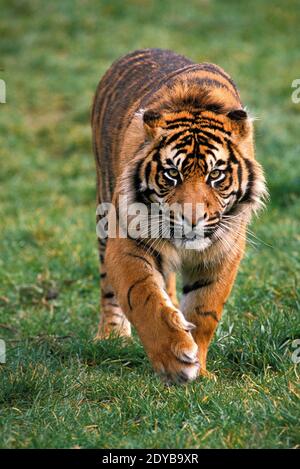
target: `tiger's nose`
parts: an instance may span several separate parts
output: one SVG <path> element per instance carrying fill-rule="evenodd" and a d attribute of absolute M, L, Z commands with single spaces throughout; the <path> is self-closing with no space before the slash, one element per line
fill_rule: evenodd
<path fill-rule="evenodd" d="M 193 229 L 201 222 L 205 221 L 208 219 L 208 215 L 205 211 L 205 213 L 197 214 L 193 212 L 190 216 L 187 214 L 183 213 L 182 216 L 182 221 L 187 224 Z"/>

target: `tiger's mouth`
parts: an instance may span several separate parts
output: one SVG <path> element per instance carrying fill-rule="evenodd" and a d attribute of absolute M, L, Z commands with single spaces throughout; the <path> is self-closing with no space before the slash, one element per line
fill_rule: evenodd
<path fill-rule="evenodd" d="M 188 249 L 192 249 L 200 251 L 203 251 L 211 246 L 218 241 L 223 237 L 230 231 L 229 226 L 223 226 L 223 219 L 221 213 L 218 220 L 211 222 L 207 219 L 208 225 L 204 221 L 194 229 L 190 229 L 182 233 L 181 236 L 177 236 L 172 229 L 171 232 L 170 242 L 178 248 Z"/>
<path fill-rule="evenodd" d="M 169 241 L 178 248 L 185 249 L 190 249 L 194 250 L 203 251 L 208 248 L 216 242 L 219 238 L 219 233 L 221 226 L 221 220 L 209 226 L 201 226 L 201 228 L 193 229 L 183 232 L 180 236 L 176 236 L 173 230 L 171 230 L 171 235 Z"/>
<path fill-rule="evenodd" d="M 200 232 L 196 230 L 191 230 L 190 232 L 183 234 L 182 239 L 187 241 L 191 241 L 205 239 L 212 239 L 214 234 L 216 233 L 219 227 L 220 226 L 216 226 L 212 228 L 205 228 Z"/>
<path fill-rule="evenodd" d="M 192 250 L 203 251 L 208 248 L 213 244 L 213 242 L 211 238 L 205 238 L 202 236 L 199 236 L 195 235 L 191 237 L 173 238 L 171 241 L 177 249 L 183 249 L 187 250 L 191 249 Z"/>
<path fill-rule="evenodd" d="M 193 228 L 189 225 L 187 228 L 184 224 L 180 224 L 180 228 L 182 231 L 180 236 L 176 236 L 176 230 L 174 230 L 174 226 L 176 226 L 176 224 L 171 227 L 173 228 L 172 233 L 173 234 L 172 238 L 178 237 L 185 240 L 193 240 L 208 239 L 212 239 L 217 231 L 221 227 L 222 221 L 221 216 L 216 223 L 215 221 L 213 224 L 206 225 L 203 220 L 197 226 Z"/>

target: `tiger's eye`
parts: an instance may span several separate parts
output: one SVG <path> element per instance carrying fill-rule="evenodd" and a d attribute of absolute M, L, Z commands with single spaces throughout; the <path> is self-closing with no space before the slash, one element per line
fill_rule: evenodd
<path fill-rule="evenodd" d="M 167 174 L 171 177 L 175 178 L 178 177 L 179 172 L 178 171 L 178 170 L 174 168 L 170 168 L 167 172 Z"/>
<path fill-rule="evenodd" d="M 221 171 L 219 170 L 215 170 L 211 171 L 209 175 L 211 179 L 216 179 L 221 175 Z"/>

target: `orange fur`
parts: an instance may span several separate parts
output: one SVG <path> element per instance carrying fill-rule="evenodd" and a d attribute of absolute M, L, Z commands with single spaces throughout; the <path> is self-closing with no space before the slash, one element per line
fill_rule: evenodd
<path fill-rule="evenodd" d="M 184 220 L 194 226 L 197 222 L 196 207 L 200 202 L 203 206 L 207 238 L 197 249 L 187 250 L 184 244 L 162 239 L 154 240 L 150 237 L 140 240 L 118 237 L 99 241 L 102 298 L 101 317 L 97 339 L 107 338 L 112 332 L 122 336 L 130 336 L 130 323 L 134 325 L 155 370 L 167 381 L 184 382 L 193 380 L 200 374 L 207 375 L 206 364 L 208 348 L 221 316 L 224 304 L 230 293 L 245 246 L 246 226 L 252 214 L 259 206 L 265 191 L 263 172 L 254 155 L 252 123 L 243 109 L 237 89 L 231 79 L 221 68 L 211 64 L 196 64 L 169 51 L 147 49 L 132 53 L 116 62 L 101 80 L 95 97 L 92 116 L 93 140 L 97 172 L 97 203 L 113 201 L 116 207 L 121 195 L 127 195 L 130 201 L 142 201 L 148 204 L 157 200 L 182 205 L 189 202 L 192 206 L 191 218 Z M 179 311 L 176 293 L 176 278 L 173 270 L 181 270 L 183 278 L 183 297 Z M 178 177 L 172 186 L 165 173 L 171 159 L 177 165 Z M 223 179 L 216 183 L 210 177 L 217 162 L 227 168 L 218 171 Z"/>

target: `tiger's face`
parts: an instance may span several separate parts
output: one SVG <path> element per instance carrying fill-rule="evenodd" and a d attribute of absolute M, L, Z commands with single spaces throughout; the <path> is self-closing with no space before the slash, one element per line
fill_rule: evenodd
<path fill-rule="evenodd" d="M 174 205 L 182 209 L 169 214 L 172 228 L 170 238 L 177 247 L 191 247 L 202 250 L 208 247 L 230 229 L 230 221 L 246 210 L 252 211 L 258 208 L 265 191 L 265 184 L 262 169 L 254 158 L 252 139 L 252 125 L 244 110 L 236 110 L 225 115 L 207 111 L 194 113 L 186 111 L 162 114 L 152 111 L 146 111 L 143 115 L 144 126 L 147 133 L 146 155 L 138 162 L 135 175 L 135 189 L 139 201 L 158 204 L 163 207 Z M 178 226 L 184 227 L 184 234 L 177 239 L 175 230 Z M 165 235 L 161 226 L 161 237 Z"/>

